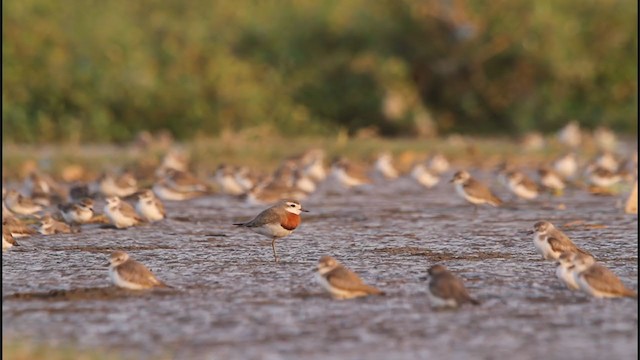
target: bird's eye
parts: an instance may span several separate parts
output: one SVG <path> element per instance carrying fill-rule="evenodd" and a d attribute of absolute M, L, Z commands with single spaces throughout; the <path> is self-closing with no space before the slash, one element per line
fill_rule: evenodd
<path fill-rule="evenodd" d="M 295 207 L 295 204 L 290 204 L 290 207 Z"/>

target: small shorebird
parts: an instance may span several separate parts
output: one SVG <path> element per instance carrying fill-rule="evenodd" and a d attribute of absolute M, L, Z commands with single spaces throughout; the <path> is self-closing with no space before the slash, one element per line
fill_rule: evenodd
<path fill-rule="evenodd" d="M 319 259 L 316 272 L 316 279 L 324 289 L 330 293 L 334 299 L 349 299 L 371 295 L 384 295 L 384 292 L 372 286 L 366 285 L 358 275 L 345 267 L 335 259 L 329 256 L 324 256 Z"/>
<path fill-rule="evenodd" d="M 605 189 L 609 188 L 624 179 L 626 172 L 622 172 L 612 171 L 594 164 L 587 167 L 587 178 L 589 183 L 596 188 Z"/>
<path fill-rule="evenodd" d="M 535 199 L 538 195 L 538 187 L 536 183 L 523 173 L 520 171 L 511 171 L 506 174 L 506 179 L 509 190 L 519 197 L 523 199 L 530 200 Z"/>
<path fill-rule="evenodd" d="M 424 163 L 418 163 L 413 166 L 411 171 L 410 176 L 417 182 L 428 189 L 433 187 L 438 183 L 440 179 L 439 179 L 438 175 L 429 170 Z"/>
<path fill-rule="evenodd" d="M 4 203 L 5 203 L 8 209 L 14 213 L 22 215 L 30 215 L 43 210 L 42 206 L 32 201 L 32 199 L 23 196 L 22 194 L 15 190 L 8 190 L 4 199 Z"/>
<path fill-rule="evenodd" d="M 590 295 L 597 298 L 626 297 L 630 297 L 637 298 L 637 292 L 627 288 L 617 276 L 608 268 L 598 263 L 594 263 L 591 259 L 583 255 L 578 254 L 574 260 L 575 269 L 574 270 L 575 280 L 581 290 Z"/>
<path fill-rule="evenodd" d="M 474 205 L 474 212 L 477 211 L 477 205 L 484 204 L 488 204 L 495 207 L 502 205 L 502 200 L 492 193 L 490 189 L 483 184 L 471 177 L 471 175 L 466 171 L 462 170 L 455 173 L 453 177 L 450 181 L 455 184 L 455 189 L 460 196 L 469 202 Z"/>
<path fill-rule="evenodd" d="M 140 215 L 148 221 L 151 222 L 158 221 L 164 219 L 166 215 L 165 208 L 163 204 L 154 194 L 152 190 L 145 190 L 138 193 L 138 200 L 136 204 L 135 208 L 139 215 Z"/>
<path fill-rule="evenodd" d="M 429 170 L 433 171 L 436 175 L 440 175 L 449 170 L 450 164 L 446 157 L 440 153 L 435 153 L 428 161 Z"/>
<path fill-rule="evenodd" d="M 561 195 L 566 186 L 563 179 L 560 175 L 550 168 L 543 166 L 538 169 L 538 173 L 540 181 L 543 187 L 549 190 L 555 195 Z"/>
<path fill-rule="evenodd" d="M 392 160 L 392 154 L 386 152 L 379 155 L 375 162 L 374 167 L 375 173 L 381 175 L 384 179 L 388 180 L 392 180 L 398 177 L 398 172 L 393 165 Z"/>
<path fill-rule="evenodd" d="M 89 198 L 85 198 L 77 202 L 66 204 L 59 204 L 58 208 L 64 219 L 67 223 L 74 224 L 81 224 L 89 222 L 93 218 L 94 212 L 93 205 L 94 207 L 94 201 Z"/>
<path fill-rule="evenodd" d="M 2 247 L 3 251 L 14 246 L 19 246 L 19 245 L 15 240 L 8 228 L 3 227 L 2 232 Z"/>
<path fill-rule="evenodd" d="M 340 184 L 348 188 L 371 183 L 371 181 L 368 177 L 364 169 L 352 163 L 345 158 L 338 158 L 333 163 L 331 167 L 329 176 L 336 180 Z"/>
<path fill-rule="evenodd" d="M 112 224 L 117 228 L 126 228 L 137 225 L 143 222 L 143 219 L 138 216 L 132 206 L 115 195 L 106 199 L 107 203 L 104 208 L 104 212 Z"/>
<path fill-rule="evenodd" d="M 576 246 L 570 239 L 570 238 L 548 221 L 539 221 L 534 224 L 533 236 L 533 242 L 535 247 L 545 260 L 558 260 L 561 253 L 566 251 L 579 253 L 591 256 L 592 255 Z"/>
<path fill-rule="evenodd" d="M 214 181 L 218 186 L 221 192 L 230 195 L 234 196 L 238 196 L 246 192 L 251 188 L 246 188 L 242 182 L 238 181 L 237 175 L 238 171 L 232 166 L 227 164 L 220 164 L 217 168 L 214 175 Z"/>
<path fill-rule="evenodd" d="M 117 178 L 108 173 L 103 173 L 96 182 L 98 189 L 104 196 L 109 197 L 113 196 L 124 197 L 134 194 L 137 190 L 137 181 L 131 172 L 124 172 L 117 177 Z"/>
<path fill-rule="evenodd" d="M 301 221 L 300 212 L 308 212 L 308 210 L 303 209 L 299 202 L 292 200 L 282 200 L 269 208 L 263 211 L 250 221 L 242 223 L 235 223 L 234 225 L 246 228 L 259 234 L 272 238 L 272 246 L 275 263 L 279 262 L 279 258 L 276 251 L 275 244 L 276 239 L 289 235 L 300 225 Z"/>
<path fill-rule="evenodd" d="M 579 253 L 568 251 L 563 251 L 558 258 L 558 262 L 556 270 L 556 277 L 571 290 L 578 290 L 579 286 L 576 281 L 575 276 L 575 259 L 579 256 L 583 256 L 585 261 L 589 261 L 591 265 L 596 261 L 592 256 L 585 254 L 580 255 Z"/>
<path fill-rule="evenodd" d="M 578 122 L 573 120 L 568 123 L 561 129 L 558 132 L 557 136 L 560 142 L 570 147 L 575 148 L 579 146 L 581 142 L 581 131 L 580 126 Z"/>
<path fill-rule="evenodd" d="M 164 177 L 163 178 L 166 182 L 168 186 L 177 191 L 182 192 L 200 192 L 204 193 L 209 191 L 209 186 L 205 183 L 190 173 L 185 171 L 179 171 L 172 169 L 167 169 Z"/>
<path fill-rule="evenodd" d="M 42 235 L 64 234 L 73 232 L 70 226 L 65 223 L 56 220 L 48 214 L 40 220 L 41 224 L 39 231 Z"/>
<path fill-rule="evenodd" d="M 131 258 L 125 251 L 115 251 L 110 255 L 109 264 L 109 276 L 113 284 L 119 287 L 128 289 L 137 290 L 153 288 L 171 288 L 163 282 L 157 279 L 155 275 L 144 265 Z"/>
<path fill-rule="evenodd" d="M 181 201 L 191 199 L 203 195 L 203 192 L 187 192 L 179 191 L 173 188 L 169 185 L 165 179 L 161 179 L 158 181 L 156 181 L 152 187 L 153 192 L 162 200 L 175 201 Z"/>
<path fill-rule="evenodd" d="M 455 308 L 469 302 L 474 305 L 479 305 L 480 303 L 470 296 L 461 279 L 452 273 L 443 265 L 438 264 L 432 266 L 428 269 L 429 281 L 427 290 L 430 301 L 432 307 L 437 308 L 448 307 Z"/>
<path fill-rule="evenodd" d="M 13 216 L 8 216 L 3 218 L 2 225 L 3 229 L 7 229 L 12 235 L 12 236 L 16 238 L 29 236 L 34 235 L 39 232 L 27 225 L 17 218 Z"/>
<path fill-rule="evenodd" d="M 602 168 L 608 170 L 613 173 L 617 172 L 620 168 L 622 163 L 612 152 L 608 151 L 602 151 L 596 158 L 592 163 L 597 167 Z"/>
<path fill-rule="evenodd" d="M 576 173 L 578 169 L 578 162 L 575 153 L 571 152 L 562 156 L 554 161 L 552 165 L 555 171 L 559 174 L 565 179 L 571 179 Z"/>

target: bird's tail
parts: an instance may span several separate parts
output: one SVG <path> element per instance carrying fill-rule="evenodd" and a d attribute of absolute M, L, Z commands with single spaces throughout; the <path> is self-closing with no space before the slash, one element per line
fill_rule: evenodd
<path fill-rule="evenodd" d="M 623 294 L 623 296 L 627 297 L 636 298 L 637 300 L 637 293 L 635 291 L 628 289 L 624 289 Z"/>

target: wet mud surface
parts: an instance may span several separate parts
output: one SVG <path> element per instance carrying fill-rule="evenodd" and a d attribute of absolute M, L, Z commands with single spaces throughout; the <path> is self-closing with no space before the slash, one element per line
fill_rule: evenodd
<path fill-rule="evenodd" d="M 2 254 L 3 338 L 26 337 L 53 343 L 73 343 L 83 347 L 114 348 L 139 357 L 277 359 L 282 358 L 409 359 L 423 358 L 442 359 L 628 359 L 638 357 L 638 312 L 636 299 L 594 299 L 565 289 L 555 277 L 555 265 L 538 255 L 527 232 L 537 220 L 547 219 L 562 229 L 578 244 L 614 271 L 629 288 L 637 289 L 638 217 L 624 214 L 620 206 L 622 196 L 594 196 L 579 190 L 567 191 L 562 197 L 510 202 L 505 209 L 480 208 L 475 216 L 472 207 L 456 196 L 452 186 L 444 181 L 429 191 L 404 179 L 347 192 L 320 191 L 301 203 L 312 212 L 303 214 L 303 224 L 291 235 L 276 242 L 282 263 L 274 265 L 269 239 L 230 224 L 250 219 L 266 206 L 248 205 L 230 197 L 218 196 L 166 203 L 169 218 L 159 223 L 121 230 L 89 224 L 79 233 L 17 239 L 21 245 Z M 361 275 L 365 281 L 384 290 L 388 295 L 344 301 L 333 300 L 315 283 L 312 272 L 319 257 L 330 254 Z M 482 302 L 481 306 L 442 311 L 431 310 L 426 294 L 426 268 L 440 262 L 463 278 L 471 294 Z M 106 257 L 112 250 L 125 250 L 174 289 L 147 291 L 129 291 L 110 287 Z M 499 195 L 509 199 L 506 189 L 494 186 Z"/>

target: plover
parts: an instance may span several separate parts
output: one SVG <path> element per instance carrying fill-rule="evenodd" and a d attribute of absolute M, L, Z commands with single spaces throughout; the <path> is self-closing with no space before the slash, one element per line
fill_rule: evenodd
<path fill-rule="evenodd" d="M 517 196 L 523 199 L 530 200 L 535 199 L 538 195 L 538 187 L 536 183 L 523 173 L 520 171 L 510 171 L 506 176 L 509 189 Z"/>
<path fill-rule="evenodd" d="M 3 222 L 2 225 L 3 229 L 7 229 L 11 232 L 12 236 L 16 238 L 29 236 L 34 235 L 38 233 L 38 231 L 27 225 L 17 218 L 13 216 L 8 216 L 3 218 Z"/>
<path fill-rule="evenodd" d="M 575 252 L 591 256 L 591 254 L 579 248 L 561 231 L 557 229 L 554 225 L 547 221 L 539 221 L 534 224 L 533 231 L 533 242 L 535 247 L 545 260 L 558 260 L 561 253 L 566 251 L 571 252 Z"/>
<path fill-rule="evenodd" d="M 164 178 L 168 186 L 177 191 L 182 192 L 200 192 L 204 193 L 209 191 L 209 186 L 205 183 L 190 173 L 185 171 L 179 171 L 172 169 L 167 169 Z"/>
<path fill-rule="evenodd" d="M 8 209 L 14 213 L 22 215 L 30 215 L 43 210 L 42 206 L 34 202 L 29 198 L 23 196 L 22 194 L 15 190 L 8 190 L 6 195 L 4 201 Z"/>
<path fill-rule="evenodd" d="M 430 171 L 433 171 L 436 175 L 440 175 L 444 173 L 449 170 L 450 164 L 446 157 L 440 153 L 435 153 L 427 162 Z"/>
<path fill-rule="evenodd" d="M 334 299 L 349 299 L 371 295 L 384 295 L 384 292 L 372 286 L 366 285 L 358 275 L 345 267 L 335 259 L 329 256 L 324 256 L 319 259 L 316 272 L 316 279 L 322 287 L 330 293 Z"/>
<path fill-rule="evenodd" d="M 575 153 L 570 152 L 555 160 L 552 165 L 554 170 L 559 174 L 565 179 L 569 179 L 573 178 L 576 173 L 578 169 L 578 162 Z"/>
<path fill-rule="evenodd" d="M 375 174 L 379 174 L 383 178 L 387 180 L 391 180 L 398 177 L 398 172 L 393 165 L 392 160 L 392 156 L 389 152 L 384 152 L 378 156 L 375 162 L 374 167 Z"/>
<path fill-rule="evenodd" d="M 96 182 L 97 190 L 107 197 L 115 196 L 122 197 L 126 197 L 133 194 L 137 191 L 137 181 L 133 174 L 127 171 L 125 171 L 116 177 L 108 173 L 103 173 Z"/>
<path fill-rule="evenodd" d="M 432 266 L 428 269 L 429 279 L 427 291 L 430 300 L 431 306 L 435 308 L 448 307 L 454 308 L 462 305 L 468 303 L 475 305 L 481 304 L 470 296 L 461 279 L 452 273 L 443 265 L 438 264 Z"/>
<path fill-rule="evenodd" d="M 557 173 L 549 167 L 543 166 L 538 169 L 538 173 L 540 181 L 543 187 L 547 189 L 556 195 L 561 195 L 566 186 L 562 177 Z"/>
<path fill-rule="evenodd" d="M 221 192 L 225 194 L 236 196 L 243 194 L 251 188 L 246 188 L 238 179 L 236 170 L 233 166 L 226 164 L 220 164 L 217 168 L 214 175 L 214 180 Z"/>
<path fill-rule="evenodd" d="M 130 204 L 122 200 L 116 196 L 106 198 L 107 203 L 104 208 L 104 212 L 112 224 L 117 228 L 125 228 L 141 224 L 144 220 L 138 215 Z"/>
<path fill-rule="evenodd" d="M 164 205 L 154 194 L 152 190 L 145 190 L 138 193 L 138 200 L 136 204 L 135 208 L 139 215 L 145 219 L 150 222 L 158 221 L 164 219 L 166 214 Z"/>
<path fill-rule="evenodd" d="M 329 176 L 340 184 L 348 188 L 368 184 L 372 182 L 368 177 L 364 169 L 354 164 L 345 158 L 338 158 L 333 163 L 330 170 Z"/>
<path fill-rule="evenodd" d="M 469 202 L 474 205 L 474 211 L 477 211 L 477 205 L 484 204 L 488 204 L 495 207 L 502 205 L 502 200 L 492 193 L 490 189 L 483 184 L 471 177 L 471 175 L 466 171 L 462 170 L 455 173 L 453 177 L 450 181 L 455 184 L 455 189 L 460 196 Z"/>
<path fill-rule="evenodd" d="M 558 259 L 558 263 L 556 269 L 556 277 L 565 285 L 571 290 L 578 290 L 579 286 L 576 281 L 574 271 L 575 273 L 575 266 L 574 262 L 577 256 L 584 256 L 585 261 L 590 261 L 592 265 L 596 261 L 592 256 L 584 254 L 580 255 L 577 253 L 569 251 L 565 251 L 560 254 Z"/>
<path fill-rule="evenodd" d="M 427 166 L 423 163 L 418 163 L 413 166 L 410 174 L 411 178 L 412 178 L 421 185 L 428 189 L 436 185 L 440 180 L 438 176 L 427 168 Z"/>
<path fill-rule="evenodd" d="M 2 232 L 2 247 L 3 251 L 14 246 L 18 246 L 19 245 L 14 238 L 8 228 L 3 227 Z"/>
<path fill-rule="evenodd" d="M 279 258 L 276 251 L 275 244 L 276 239 L 289 235 L 300 225 L 301 221 L 300 213 L 309 211 L 302 208 L 299 202 L 292 200 L 281 200 L 269 208 L 263 211 L 250 221 L 242 223 L 235 223 L 234 225 L 245 228 L 262 235 L 272 238 L 272 246 L 275 263 L 279 262 Z"/>
<path fill-rule="evenodd" d="M 59 204 L 58 208 L 64 219 L 67 223 L 74 224 L 81 224 L 89 222 L 93 218 L 94 212 L 93 208 L 94 204 L 93 200 L 89 198 L 85 198 L 77 202 L 66 204 Z"/>
<path fill-rule="evenodd" d="M 574 272 L 575 280 L 581 290 L 590 295 L 597 298 L 626 297 L 630 297 L 637 298 L 637 292 L 627 288 L 617 276 L 609 269 L 603 265 L 593 262 L 587 257 L 583 255 L 577 255 L 574 261 L 575 267 Z"/>
<path fill-rule="evenodd" d="M 577 121 L 573 120 L 560 129 L 557 135 L 560 142 L 570 147 L 574 148 L 579 146 L 581 142 L 581 133 L 580 126 Z"/>
<path fill-rule="evenodd" d="M 165 179 L 161 179 L 156 181 L 152 187 L 153 192 L 161 199 L 171 201 L 181 201 L 195 198 L 204 194 L 201 192 L 187 192 L 179 191 L 173 188 L 169 185 Z"/>
<path fill-rule="evenodd" d="M 41 225 L 39 229 L 40 234 L 45 235 L 61 234 L 71 233 L 73 232 L 71 227 L 65 223 L 60 221 L 55 220 L 52 216 L 48 214 L 44 216 L 40 219 Z"/>
<path fill-rule="evenodd" d="M 109 264 L 109 276 L 113 284 L 119 287 L 128 289 L 137 290 L 155 288 L 171 288 L 163 282 L 157 279 L 155 275 L 144 265 L 131 258 L 125 251 L 115 251 L 110 255 Z"/>

